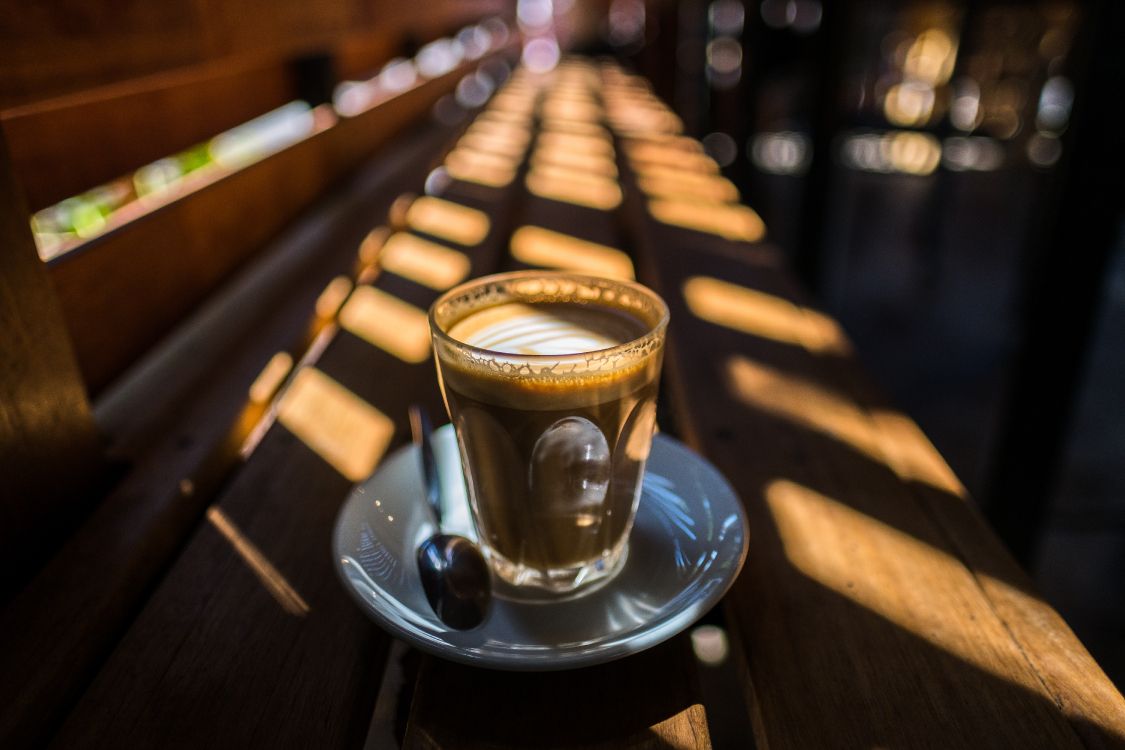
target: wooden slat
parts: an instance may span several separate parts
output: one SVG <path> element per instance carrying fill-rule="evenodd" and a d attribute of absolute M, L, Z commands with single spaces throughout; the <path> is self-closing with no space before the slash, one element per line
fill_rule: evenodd
<path fill-rule="evenodd" d="M 1055 613 L 1036 595 L 955 488 L 959 486 L 906 417 L 873 402 L 844 346 L 823 346 L 839 332 L 802 306 L 768 250 L 737 254 L 711 236 L 645 223 L 643 240 L 649 278 L 669 302 L 673 318 L 669 364 L 677 414 L 695 444 L 731 479 L 746 503 L 753 539 L 747 566 L 727 601 L 745 657 L 758 742 L 763 747 L 894 746 L 923 747 L 975 746 L 984 739 L 999 746 L 1044 747 L 1118 746 L 1125 743 L 1125 703 Z M 700 275 L 723 279 L 775 297 L 805 321 L 796 340 L 786 342 L 700 320 L 684 302 L 682 281 Z"/>
<path fill-rule="evenodd" d="M 55 738 L 57 747 L 198 746 L 222 743 L 303 747 L 355 746 L 368 726 L 388 638 L 365 618 L 340 587 L 329 552 L 331 531 L 337 510 L 353 484 L 336 470 L 313 446 L 342 427 L 319 412 L 305 433 L 293 420 L 274 423 L 229 488 L 207 512 L 212 523 L 198 531 Z M 327 329 L 332 337 L 315 366 L 394 424 L 393 448 L 407 440 L 406 406 L 414 401 L 426 404 L 435 412 L 441 407 L 431 360 L 411 365 L 346 330 Z M 425 310 L 438 292 L 383 271 L 374 282 L 380 290 Z M 476 274 L 494 269 L 502 232 L 494 228 L 484 242 L 468 251 Z M 261 552 L 248 557 L 269 562 L 268 585 L 246 569 L 249 545 Z M 231 545 L 234 528 L 249 544 Z"/>
<path fill-rule="evenodd" d="M 374 699 L 387 642 L 342 593 L 333 571 L 328 540 L 336 511 L 351 483 L 282 428 L 273 429 L 216 507 L 225 528 L 232 528 L 260 553 L 245 556 L 214 522 L 205 524 L 195 535 L 56 738 L 55 747 L 155 747 L 248 746 L 335 747 L 358 744 L 367 726 L 362 707 Z M 273 597 L 254 570 L 262 557 L 304 604 L 305 612 Z M 338 351 L 331 356 L 346 359 L 350 353 Z"/>
<path fill-rule="evenodd" d="M 384 215 L 402 184 L 421 183 L 428 158 L 449 138 L 447 128 L 432 128 L 393 143 L 395 154 L 370 165 L 325 209 L 301 221 L 275 248 L 279 254 L 298 242 L 305 249 L 283 283 L 275 283 L 238 308 L 237 321 L 223 316 L 224 335 L 238 328 L 231 340 L 216 342 L 213 330 L 204 343 L 191 346 L 190 363 L 182 355 L 161 368 L 148 388 L 130 393 L 129 421 L 110 419 L 114 455 L 128 459 L 136 468 L 123 479 L 39 576 L 0 612 L 0 734 L 0 747 L 40 746 L 84 689 L 200 519 L 216 488 L 238 461 L 237 450 L 263 409 L 247 402 L 247 388 L 275 352 L 292 348 L 299 355 L 309 327 L 309 316 L 319 294 L 332 277 L 355 267 L 355 252 L 376 216 Z M 190 492 L 185 492 L 181 479 L 190 479 Z"/>
<path fill-rule="evenodd" d="M 0 601 L 4 601 L 57 544 L 59 540 L 88 509 L 100 462 L 99 440 L 56 296 L 38 255 L 26 220 L 26 208 L 14 179 L 5 142 L 0 134 L 0 345 L 4 353 L 0 360 Z"/>
<path fill-rule="evenodd" d="M 80 367 L 91 391 L 97 392 L 180 319 L 219 282 L 328 187 L 428 109 L 432 102 L 455 85 L 467 67 L 430 81 L 356 117 L 343 120 L 262 161 L 228 175 L 55 260 L 50 268 L 74 341 Z"/>

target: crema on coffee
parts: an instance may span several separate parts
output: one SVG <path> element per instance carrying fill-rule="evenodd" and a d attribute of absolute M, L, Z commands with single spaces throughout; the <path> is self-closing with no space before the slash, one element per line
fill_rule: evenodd
<path fill-rule="evenodd" d="M 666 313 L 660 299 L 638 285 L 562 274 L 512 274 L 499 276 L 490 291 L 439 300 L 432 314 L 439 372 L 444 397 L 459 438 L 475 521 L 496 572 L 510 582 L 563 592 L 612 573 L 622 556 L 640 492 L 641 480 L 655 421 L 655 403 Z M 528 281 L 548 277 L 549 284 Z"/>

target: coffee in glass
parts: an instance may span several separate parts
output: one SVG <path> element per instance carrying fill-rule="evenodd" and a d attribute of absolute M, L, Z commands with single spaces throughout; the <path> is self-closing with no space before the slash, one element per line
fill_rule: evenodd
<path fill-rule="evenodd" d="M 521 597 L 566 595 L 613 576 L 623 561 L 655 424 L 655 405 L 668 313 L 658 295 L 637 284 L 559 272 L 529 271 L 484 277 L 449 291 L 431 307 L 430 321 L 443 396 L 456 431 L 480 542 L 497 576 L 514 586 Z"/>

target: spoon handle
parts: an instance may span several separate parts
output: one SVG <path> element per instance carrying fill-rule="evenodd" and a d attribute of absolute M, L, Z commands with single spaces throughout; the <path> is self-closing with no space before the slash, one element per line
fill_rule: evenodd
<path fill-rule="evenodd" d="M 424 408 L 417 404 L 412 404 L 409 408 L 409 416 L 413 441 L 420 453 L 422 473 L 426 502 L 432 512 L 435 525 L 440 531 L 442 520 L 442 512 L 440 492 L 440 484 L 435 456 L 432 445 L 432 427 L 428 416 Z"/>

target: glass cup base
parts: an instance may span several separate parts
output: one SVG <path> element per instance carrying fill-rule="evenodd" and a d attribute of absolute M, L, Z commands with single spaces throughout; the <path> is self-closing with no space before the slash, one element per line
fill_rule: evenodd
<path fill-rule="evenodd" d="M 627 557 L 627 540 L 622 540 L 622 544 L 589 562 L 575 567 L 542 570 L 516 564 L 497 552 L 489 550 L 488 557 L 493 571 L 499 580 L 493 594 L 499 597 L 522 602 L 555 602 L 585 595 L 608 583 L 622 568 Z"/>

